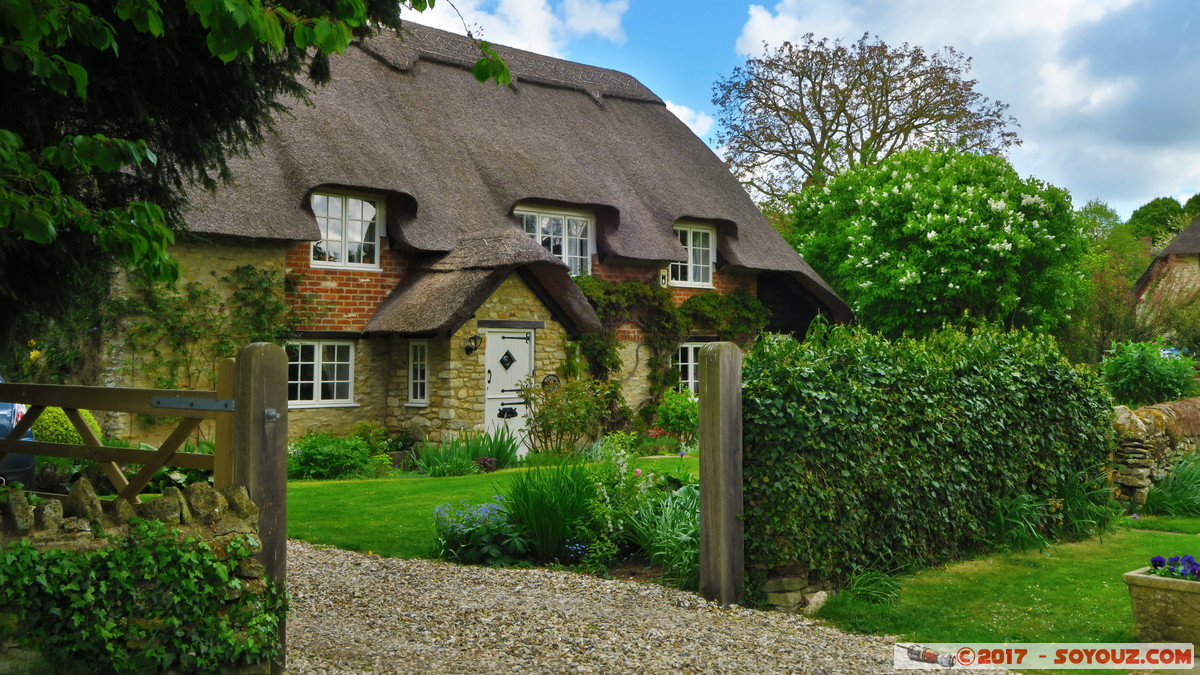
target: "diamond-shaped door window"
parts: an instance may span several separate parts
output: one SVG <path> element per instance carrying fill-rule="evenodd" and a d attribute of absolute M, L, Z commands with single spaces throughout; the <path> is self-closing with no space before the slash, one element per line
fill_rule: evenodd
<path fill-rule="evenodd" d="M 499 363 L 503 366 L 506 371 L 508 371 L 512 365 L 516 362 L 516 358 L 512 355 L 511 351 L 506 351 L 506 353 L 500 358 Z"/>

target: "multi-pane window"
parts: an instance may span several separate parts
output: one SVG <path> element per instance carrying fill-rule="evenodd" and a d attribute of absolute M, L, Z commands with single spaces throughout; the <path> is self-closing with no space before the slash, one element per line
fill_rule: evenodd
<path fill-rule="evenodd" d="M 594 223 L 592 217 L 583 213 L 518 208 L 514 213 L 524 230 L 530 237 L 568 265 L 572 275 L 585 275 L 590 273 L 591 256 L 594 246 Z"/>
<path fill-rule="evenodd" d="M 288 381 L 288 398 L 291 403 L 316 405 L 325 404 L 353 403 L 353 369 L 354 345 L 348 342 L 297 342 L 287 345 L 286 350 L 289 358 Z"/>
<path fill-rule="evenodd" d="M 699 352 L 705 343 L 683 343 L 677 353 L 675 364 L 679 371 L 679 390 L 698 393 Z"/>
<path fill-rule="evenodd" d="M 381 218 L 379 201 L 347 195 L 314 193 L 311 198 L 311 204 L 322 238 L 312 243 L 311 259 L 315 266 L 369 268 L 379 268 L 379 233 Z"/>
<path fill-rule="evenodd" d="M 428 343 L 423 341 L 409 342 L 409 404 L 428 404 L 428 393 Z"/>
<path fill-rule="evenodd" d="M 676 262 L 671 264 L 671 280 L 673 285 L 688 286 L 713 287 L 713 270 L 715 258 L 715 229 L 710 226 L 696 225 L 676 225 L 674 229 L 677 236 L 687 253 L 687 262 Z"/>

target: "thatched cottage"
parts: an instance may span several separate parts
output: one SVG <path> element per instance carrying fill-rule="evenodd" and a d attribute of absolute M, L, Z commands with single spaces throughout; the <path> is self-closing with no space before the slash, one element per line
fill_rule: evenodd
<path fill-rule="evenodd" d="M 524 377 L 539 381 L 561 364 L 568 340 L 598 328 L 597 316 L 570 276 L 587 274 L 671 285 L 678 302 L 697 292 L 748 289 L 772 310 L 771 330 L 801 332 L 818 313 L 843 322 L 851 319 L 850 309 L 776 233 L 723 164 L 653 93 L 629 75 L 497 46 L 513 72 L 512 86 L 480 85 L 469 72 L 479 50 L 464 37 L 408 23 L 404 38 L 380 37 L 356 44 L 332 61 L 332 82 L 312 93 L 312 106 L 298 105 L 254 157 L 232 163 L 237 183 L 196 201 L 188 219 L 190 232 L 174 249 L 187 279 L 211 278 L 248 263 L 289 271 L 302 280 L 287 289 L 289 297 L 319 297 L 324 307 L 290 345 L 290 425 L 295 435 L 313 427 L 342 430 L 359 420 L 374 420 L 436 438 L 446 432 L 521 423 L 522 406 L 512 391 Z M 627 399 L 636 406 L 645 390 L 637 329 L 622 329 Z M 696 335 L 679 350 L 680 367 L 688 370 L 706 336 Z"/>
<path fill-rule="evenodd" d="M 1153 260 L 1136 284 L 1135 291 L 1142 302 L 1142 307 L 1169 308 L 1189 304 L 1200 297 L 1200 217 L 1197 217 L 1166 246 L 1154 254 Z"/>

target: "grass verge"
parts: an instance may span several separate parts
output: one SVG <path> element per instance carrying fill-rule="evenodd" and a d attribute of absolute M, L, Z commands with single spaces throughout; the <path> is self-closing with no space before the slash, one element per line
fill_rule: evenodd
<path fill-rule="evenodd" d="M 846 593 L 836 595 L 817 615 L 841 629 L 853 632 L 896 635 L 911 642 L 1135 642 L 1128 592 L 1120 575 L 1145 565 L 1153 555 L 1200 554 L 1200 540 L 1162 532 L 1128 531 L 1082 542 L 1059 544 L 1045 554 L 1035 552 L 998 554 L 902 577 L 900 597 L 894 605 L 869 604 Z"/>

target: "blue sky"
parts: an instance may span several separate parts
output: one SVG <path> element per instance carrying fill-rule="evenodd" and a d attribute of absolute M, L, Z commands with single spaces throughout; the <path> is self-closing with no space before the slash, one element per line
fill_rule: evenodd
<path fill-rule="evenodd" d="M 851 41 L 868 32 L 891 44 L 911 43 L 933 51 L 949 45 L 973 59 L 972 77 L 982 95 L 1008 103 L 1024 144 L 1010 152 L 1010 160 L 1020 175 L 1036 177 L 1069 190 L 1077 207 L 1092 198 L 1103 199 L 1125 217 L 1138 206 L 1161 195 L 1183 199 L 1200 190 L 1200 35 L 1200 1 L 1188 0 L 786 0 L 773 2 L 730 0 L 453 0 L 462 20 L 445 0 L 439 0 L 434 11 L 408 16 L 415 21 L 463 33 L 463 20 L 482 39 L 629 73 L 653 90 L 699 135 L 712 144 L 712 83 L 768 44 L 800 39 L 805 33 Z"/>

